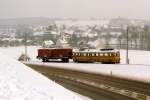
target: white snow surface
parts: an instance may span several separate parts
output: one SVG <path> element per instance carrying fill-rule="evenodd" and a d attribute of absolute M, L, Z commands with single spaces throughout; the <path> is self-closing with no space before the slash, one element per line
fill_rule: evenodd
<path fill-rule="evenodd" d="M 5 54 L 0 53 L 0 100 L 83 100 L 75 94 L 61 86 L 52 81 L 35 71 L 21 63 L 16 60 L 13 59 L 8 56 L 4 55 Z M 11 48 L 15 50 L 16 51 L 10 51 L 12 55 L 17 56 L 18 51 L 17 50 L 19 49 Z M 6 53 L 7 55 L 10 53 Z"/>

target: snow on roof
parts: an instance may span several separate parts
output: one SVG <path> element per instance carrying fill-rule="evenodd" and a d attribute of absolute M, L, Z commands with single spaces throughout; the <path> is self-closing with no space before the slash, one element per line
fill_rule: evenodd
<path fill-rule="evenodd" d="M 96 36 L 98 36 L 98 34 L 96 33 L 90 33 L 89 32 L 88 37 L 92 38 Z"/>
<path fill-rule="evenodd" d="M 52 31 L 51 34 L 56 35 L 60 35 L 60 33 L 58 32 Z"/>
<path fill-rule="evenodd" d="M 112 39 L 110 39 L 109 42 L 111 44 L 119 44 L 118 41 L 119 43 L 118 39 L 114 38 Z"/>
<path fill-rule="evenodd" d="M 117 49 L 113 50 L 106 50 L 94 49 L 86 49 L 82 51 L 78 50 L 74 50 L 74 52 L 79 53 L 77 52 L 82 53 L 90 53 L 88 52 L 93 53 L 113 53 L 119 51 Z"/>
<path fill-rule="evenodd" d="M 39 100 L 81 100 L 80 97 L 76 96 L 75 94 L 61 86 L 55 83 L 37 72 L 36 72 L 23 64 L 11 58 L 0 53 L 0 92 L 0 100 Z"/>
<path fill-rule="evenodd" d="M 42 31 L 38 31 L 40 32 L 35 32 L 32 34 L 37 35 L 41 35 L 46 34 Z"/>
<path fill-rule="evenodd" d="M 46 40 L 48 41 L 44 41 L 45 45 L 53 45 L 55 43 L 51 40 Z"/>
<path fill-rule="evenodd" d="M 104 40 L 99 38 L 100 39 L 98 39 L 94 41 L 89 41 L 88 44 L 97 48 L 104 48 Z"/>

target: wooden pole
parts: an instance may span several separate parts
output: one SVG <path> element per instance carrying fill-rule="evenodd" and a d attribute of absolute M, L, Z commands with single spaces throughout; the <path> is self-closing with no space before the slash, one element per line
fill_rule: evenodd
<path fill-rule="evenodd" d="M 127 31 L 126 40 L 127 38 L 126 45 L 126 64 L 129 64 L 128 51 L 128 37 L 129 27 L 127 25 Z"/>

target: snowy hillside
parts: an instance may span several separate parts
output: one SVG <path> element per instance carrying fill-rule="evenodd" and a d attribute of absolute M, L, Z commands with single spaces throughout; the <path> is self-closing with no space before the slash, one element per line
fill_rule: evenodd
<path fill-rule="evenodd" d="M 40 74 L 34 71 L 23 64 L 11 58 L 0 53 L 0 100 L 81 100 L 81 98 L 76 95 L 63 87 L 57 84 Z M 15 55 L 17 53 L 10 53 Z M 19 49 L 13 50 L 16 50 L 12 52 L 14 52 Z M 9 54 L 8 52 L 7 54 Z"/>

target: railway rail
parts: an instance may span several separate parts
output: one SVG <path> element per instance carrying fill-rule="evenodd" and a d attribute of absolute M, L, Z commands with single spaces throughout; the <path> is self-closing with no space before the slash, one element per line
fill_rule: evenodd
<path fill-rule="evenodd" d="M 81 82 L 75 81 L 77 80 L 72 80 L 61 77 L 50 75 L 45 75 L 47 76 L 51 79 L 57 82 L 67 88 L 73 91 L 88 97 L 92 99 L 93 100 L 136 100 L 133 98 L 127 97 L 122 95 L 111 92 L 104 89 L 101 89 L 96 87 L 92 85 L 86 84 Z"/>
<path fill-rule="evenodd" d="M 102 98 L 102 97 L 97 97 L 98 95 L 103 94 L 103 99 L 104 98 L 109 97 L 110 99 L 107 98 L 107 100 L 132 100 L 136 99 L 145 100 L 149 100 L 150 92 L 150 84 L 146 83 L 139 82 L 131 80 L 123 79 L 116 77 L 111 76 L 107 76 L 99 74 L 82 72 L 74 70 L 58 68 L 56 67 L 45 65 L 32 64 L 26 63 L 26 65 L 36 70 L 53 80 L 54 80 L 59 83 L 70 89 L 77 91 L 75 92 L 79 92 L 82 94 L 90 97 L 94 99 L 95 100 L 100 100 L 97 98 Z M 85 92 L 90 91 L 88 92 L 90 93 L 85 93 Z M 94 92 L 96 96 L 93 95 Z M 82 91 L 86 91 L 84 92 Z"/>

